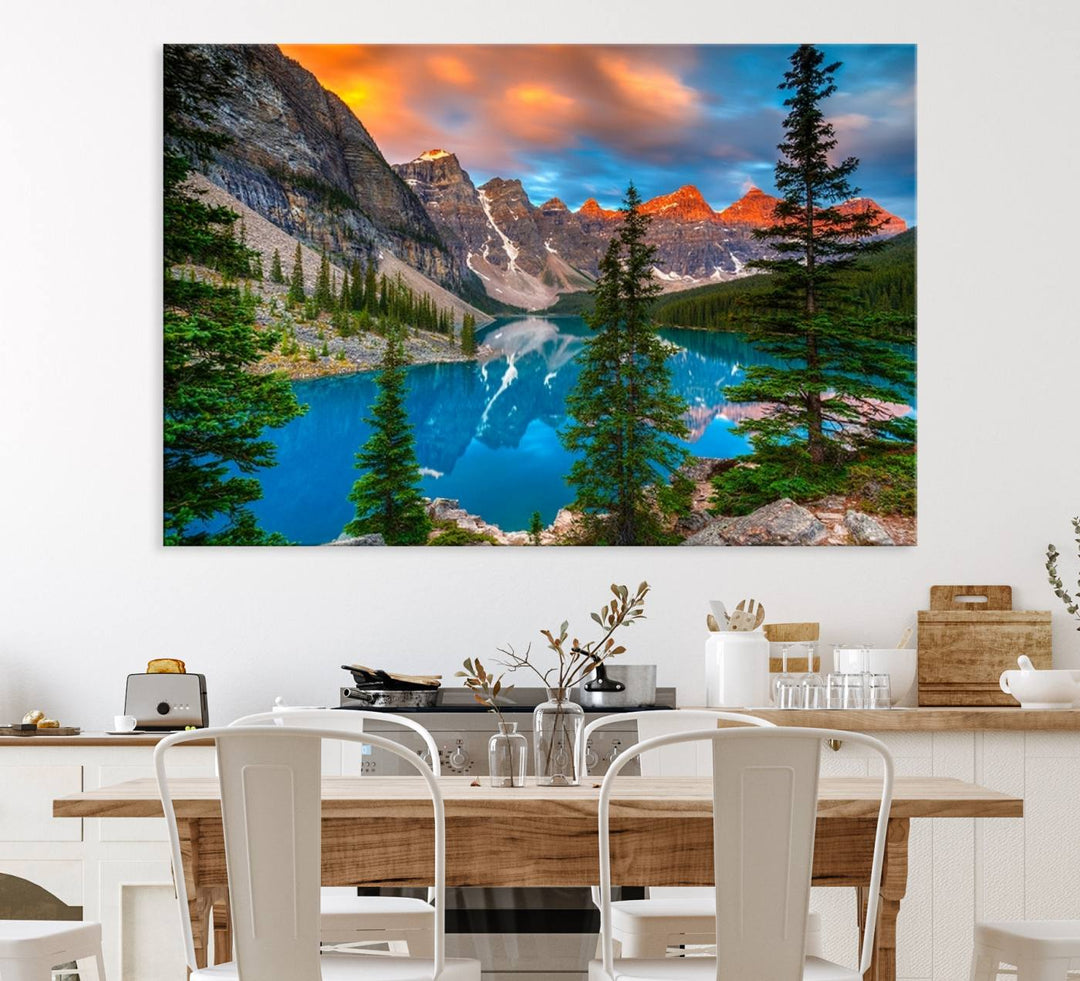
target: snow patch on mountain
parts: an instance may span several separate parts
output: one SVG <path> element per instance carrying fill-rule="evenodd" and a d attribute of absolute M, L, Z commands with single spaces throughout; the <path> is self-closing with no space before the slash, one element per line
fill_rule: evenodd
<path fill-rule="evenodd" d="M 490 225 L 502 241 L 504 251 L 508 260 L 508 271 L 515 273 L 519 271 L 516 265 L 516 260 L 519 252 L 507 235 L 498 227 L 493 218 L 491 210 L 491 202 L 486 191 L 479 189 L 478 194 L 482 207 Z"/>

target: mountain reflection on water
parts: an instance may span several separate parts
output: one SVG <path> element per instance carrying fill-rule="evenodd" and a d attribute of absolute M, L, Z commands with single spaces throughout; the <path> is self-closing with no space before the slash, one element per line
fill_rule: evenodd
<path fill-rule="evenodd" d="M 558 432 L 566 423 L 565 402 L 579 375 L 578 355 L 589 330 L 579 317 L 502 319 L 481 332 L 478 338 L 497 353 L 485 361 L 412 366 L 408 371 L 408 412 L 414 428 L 424 494 L 459 499 L 463 508 L 506 530 L 525 528 L 535 510 L 546 524 L 573 498 L 564 478 L 574 458 L 559 443 Z M 265 496 L 253 506 L 262 527 L 308 545 L 334 540 L 354 513 L 346 497 L 357 476 L 353 457 L 371 431 L 363 421 L 375 396 L 374 372 L 294 383 L 298 399 L 311 407 L 304 417 L 265 435 L 278 446 L 278 465 L 260 475 Z M 739 420 L 761 411 L 758 406 L 725 404 L 723 388 L 741 379 L 744 365 L 767 361 L 738 335 L 670 328 L 662 334 L 677 347 L 670 360 L 674 389 L 688 401 L 689 450 L 700 457 L 731 457 L 749 452 L 748 441 L 730 431 Z"/>

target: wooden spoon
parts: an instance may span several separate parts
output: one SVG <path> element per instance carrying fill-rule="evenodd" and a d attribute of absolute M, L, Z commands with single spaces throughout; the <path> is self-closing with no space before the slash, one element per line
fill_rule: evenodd
<path fill-rule="evenodd" d="M 765 607 L 752 598 L 748 601 L 740 600 L 730 617 L 730 629 L 741 631 L 754 631 L 764 622 L 765 614 Z"/>

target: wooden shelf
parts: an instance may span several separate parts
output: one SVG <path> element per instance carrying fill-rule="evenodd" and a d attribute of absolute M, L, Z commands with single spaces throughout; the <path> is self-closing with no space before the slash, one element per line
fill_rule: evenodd
<path fill-rule="evenodd" d="M 941 707 L 895 708 L 888 710 L 801 710 L 747 709 L 735 707 L 715 710 L 739 712 L 767 720 L 779 725 L 808 726 L 864 732 L 905 731 L 1080 731 L 1080 709 L 1026 710 L 1016 707 Z"/>

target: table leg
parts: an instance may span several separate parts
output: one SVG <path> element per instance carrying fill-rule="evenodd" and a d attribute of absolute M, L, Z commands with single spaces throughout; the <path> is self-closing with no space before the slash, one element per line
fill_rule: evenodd
<path fill-rule="evenodd" d="M 203 855 L 201 837 L 204 821 L 182 819 L 177 821 L 183 865 L 184 882 L 187 896 L 196 967 L 203 968 L 209 966 L 210 936 L 214 937 L 214 961 L 219 964 L 229 961 L 232 956 L 232 937 L 227 885 L 209 885 L 204 882 Z"/>
<path fill-rule="evenodd" d="M 906 893 L 909 819 L 890 819 L 886 839 L 883 874 L 874 939 L 874 952 L 870 968 L 865 976 L 865 981 L 896 981 L 896 923 L 901 901 Z M 860 933 L 865 930 L 867 903 L 869 896 L 869 887 L 860 887 L 858 891 L 858 909 Z"/>
<path fill-rule="evenodd" d="M 208 959 L 211 907 L 204 896 L 200 895 L 191 896 L 189 891 L 188 904 L 195 958 L 197 968 L 206 968 L 208 964 Z"/>
<path fill-rule="evenodd" d="M 212 907 L 212 920 L 214 936 L 214 959 L 216 964 L 225 963 L 232 960 L 232 937 L 231 916 L 227 890 L 218 887 L 213 890 Z"/>

